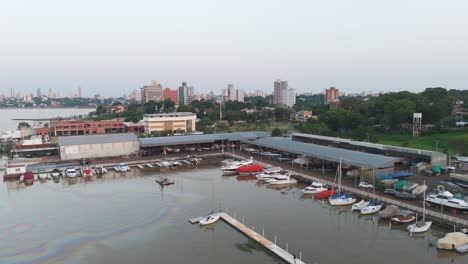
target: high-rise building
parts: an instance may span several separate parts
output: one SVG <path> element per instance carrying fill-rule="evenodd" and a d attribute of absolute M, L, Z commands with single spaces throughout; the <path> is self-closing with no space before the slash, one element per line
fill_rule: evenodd
<path fill-rule="evenodd" d="M 329 104 L 333 102 L 339 101 L 339 96 L 340 94 L 339 89 L 338 89 L 334 87 L 330 87 L 329 89 L 326 89 L 325 94 L 325 104 Z"/>
<path fill-rule="evenodd" d="M 228 84 L 226 88 L 222 90 L 222 94 L 224 102 L 225 101 L 238 101 L 243 102 L 244 100 L 244 93 L 242 90 L 236 89 L 235 89 L 233 84 Z"/>
<path fill-rule="evenodd" d="M 273 103 L 277 105 L 285 105 L 289 107 L 293 107 L 296 102 L 296 94 L 295 89 L 291 88 L 288 88 L 288 82 L 286 81 L 276 80 L 274 83 Z"/>
<path fill-rule="evenodd" d="M 173 90 L 169 88 L 165 88 L 163 91 L 163 100 L 169 99 L 176 104 L 180 103 L 179 102 L 178 90 L 176 89 Z"/>
<path fill-rule="evenodd" d="M 261 90 L 255 90 L 255 96 L 265 97 L 264 96 L 264 92 Z"/>
<path fill-rule="evenodd" d="M 287 95 L 288 86 L 288 82 L 287 81 L 277 80 L 274 83 L 273 102 L 275 105 L 285 104 L 285 98 Z"/>
<path fill-rule="evenodd" d="M 179 100 L 179 105 L 187 105 L 191 103 L 194 99 L 194 93 L 195 95 L 194 88 L 193 86 L 188 87 L 186 82 L 182 82 L 182 84 L 179 88 L 178 96 Z"/>
<path fill-rule="evenodd" d="M 15 89 L 13 88 L 9 88 L 8 91 L 8 97 L 10 98 L 14 98 L 15 96 Z"/>
<path fill-rule="evenodd" d="M 162 85 L 160 84 L 156 81 L 152 81 L 151 85 L 143 86 L 141 89 L 141 102 L 144 103 L 151 101 L 159 102 L 162 101 Z"/>
<path fill-rule="evenodd" d="M 41 98 L 42 97 L 41 90 L 40 88 L 37 88 L 36 95 L 37 98 Z"/>
<path fill-rule="evenodd" d="M 77 90 L 77 96 L 78 98 L 82 98 L 82 88 L 79 86 Z"/>

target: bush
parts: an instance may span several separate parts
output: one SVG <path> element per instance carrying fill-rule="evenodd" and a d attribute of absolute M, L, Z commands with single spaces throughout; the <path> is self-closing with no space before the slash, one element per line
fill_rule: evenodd
<path fill-rule="evenodd" d="M 278 137 L 282 136 L 282 133 L 281 129 L 277 128 L 274 128 L 272 131 L 272 136 L 274 137 Z"/>

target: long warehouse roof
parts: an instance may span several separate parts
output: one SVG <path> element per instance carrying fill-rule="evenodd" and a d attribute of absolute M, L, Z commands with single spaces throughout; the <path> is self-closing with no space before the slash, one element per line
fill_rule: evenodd
<path fill-rule="evenodd" d="M 112 143 L 127 142 L 136 142 L 137 138 L 135 134 L 131 133 L 123 133 L 119 134 L 109 134 L 91 135 L 69 136 L 62 136 L 58 137 L 58 142 L 59 146 L 79 145 L 96 144 Z"/>
<path fill-rule="evenodd" d="M 142 138 L 139 139 L 141 147 L 154 147 L 172 145 L 199 144 L 197 143 L 212 143 L 216 141 L 228 140 L 230 141 L 249 140 L 261 138 L 270 136 L 267 132 L 261 131 L 255 131 L 253 132 L 247 132 L 227 133 L 211 134 L 195 135 L 173 136 L 162 137 Z"/>
<path fill-rule="evenodd" d="M 326 160 L 334 162 L 339 162 L 341 158 L 343 163 L 357 167 L 368 168 L 382 168 L 390 166 L 401 159 L 397 158 L 374 154 L 337 148 L 307 143 L 298 142 L 283 138 L 275 137 L 267 137 L 252 141 L 245 141 L 245 143 L 277 150 L 284 152 L 292 153 L 314 158 Z"/>

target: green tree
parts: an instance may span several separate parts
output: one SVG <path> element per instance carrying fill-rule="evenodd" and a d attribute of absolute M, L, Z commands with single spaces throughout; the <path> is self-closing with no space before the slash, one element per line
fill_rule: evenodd
<path fill-rule="evenodd" d="M 30 128 L 31 127 L 29 123 L 25 122 L 20 122 L 18 125 L 18 129 L 26 128 Z"/>
<path fill-rule="evenodd" d="M 271 133 L 272 136 L 274 137 L 278 137 L 282 136 L 282 133 L 281 129 L 277 128 L 274 128 Z"/>

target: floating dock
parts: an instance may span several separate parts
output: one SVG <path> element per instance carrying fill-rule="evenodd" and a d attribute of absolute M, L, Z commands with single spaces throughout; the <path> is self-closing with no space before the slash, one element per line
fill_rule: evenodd
<path fill-rule="evenodd" d="M 141 164 L 137 165 L 138 168 L 143 169 L 144 169 L 143 165 L 139 165 Z"/>
<path fill-rule="evenodd" d="M 154 166 L 148 163 L 149 164 L 145 164 L 150 168 L 153 168 Z"/>
<path fill-rule="evenodd" d="M 243 224 L 224 212 L 217 213 L 223 221 L 224 221 L 249 238 L 257 242 L 272 252 L 280 258 L 287 263 L 294 264 L 305 264 L 304 262 L 297 258 L 295 260 L 293 255 L 272 242 L 248 227 Z M 190 224 L 195 224 L 199 222 L 204 217 L 199 217 L 197 218 L 189 219 Z"/>

